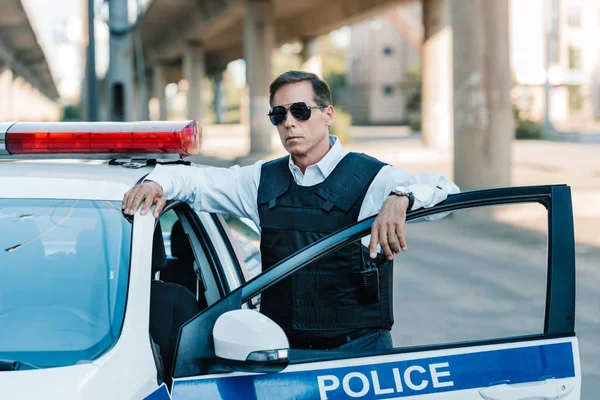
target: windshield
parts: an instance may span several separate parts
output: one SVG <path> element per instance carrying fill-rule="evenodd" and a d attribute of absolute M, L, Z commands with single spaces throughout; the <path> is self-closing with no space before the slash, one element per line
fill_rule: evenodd
<path fill-rule="evenodd" d="M 15 360 L 41 367 L 51 367 L 72 365 L 78 362 L 93 360 L 106 351 L 115 343 L 120 333 L 123 321 L 129 272 L 131 225 L 122 215 L 120 202 L 104 201 L 41 199 L 0 199 L 0 359 Z"/>

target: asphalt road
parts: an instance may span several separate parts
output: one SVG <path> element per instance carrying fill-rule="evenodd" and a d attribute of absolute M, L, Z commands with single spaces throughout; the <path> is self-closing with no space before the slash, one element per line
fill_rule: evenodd
<path fill-rule="evenodd" d="M 395 324 L 392 333 L 395 346 L 409 346 L 523 335 L 543 332 L 546 285 L 546 234 L 498 223 L 468 221 L 459 222 L 449 219 L 428 223 L 412 224 L 408 226 L 408 251 L 395 258 L 394 282 Z M 578 246 L 576 255 L 577 269 L 576 331 L 579 342 L 583 377 L 582 400 L 596 400 L 600 391 L 600 289 L 600 270 L 597 264 L 600 254 L 599 247 Z"/>

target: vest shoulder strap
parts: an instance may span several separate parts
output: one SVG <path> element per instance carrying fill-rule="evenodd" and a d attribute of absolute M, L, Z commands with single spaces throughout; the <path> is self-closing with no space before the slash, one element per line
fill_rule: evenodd
<path fill-rule="evenodd" d="M 290 184 L 291 174 L 289 170 L 289 156 L 286 156 L 264 163 L 261 168 L 261 174 L 259 182 L 257 201 L 257 205 L 261 205 L 267 203 L 283 194 L 288 188 Z"/>
<path fill-rule="evenodd" d="M 329 208 L 334 205 L 344 211 L 348 212 L 351 208 L 365 193 L 371 183 L 382 167 L 386 164 L 374 158 L 362 153 L 358 153 L 350 152 L 339 163 L 326 180 L 324 185 L 320 186 L 316 193 L 323 198 L 329 203 Z"/>

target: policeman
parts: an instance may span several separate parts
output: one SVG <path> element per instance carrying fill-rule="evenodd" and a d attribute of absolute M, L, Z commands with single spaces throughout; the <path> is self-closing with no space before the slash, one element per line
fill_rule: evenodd
<path fill-rule="evenodd" d="M 154 216 L 158 217 L 167 200 L 174 199 L 187 202 L 195 209 L 215 213 L 227 213 L 252 219 L 261 230 L 261 252 L 264 271 L 288 256 L 332 232 L 359 220 L 380 213 L 372 226 L 370 237 L 346 247 L 300 270 L 263 293 L 261 300 L 261 311 L 281 326 L 288 336 L 292 348 L 334 349 L 376 349 L 392 347 L 390 332 L 393 323 L 392 268 L 394 255 L 407 249 L 404 231 L 407 210 L 433 206 L 459 190 L 454 183 L 439 174 L 410 174 L 363 154 L 345 152 L 339 140 L 328 132 L 336 114 L 328 85 L 313 73 L 289 71 L 277 77 L 270 85 L 270 109 L 268 116 L 272 124 L 276 126 L 282 143 L 289 155 L 269 162 L 259 161 L 250 166 L 225 168 L 197 168 L 186 166 L 157 166 L 144 182 L 135 186 L 126 193 L 123 200 L 123 212 L 132 216 L 143 202 L 141 214 L 145 214 L 155 204 Z"/>

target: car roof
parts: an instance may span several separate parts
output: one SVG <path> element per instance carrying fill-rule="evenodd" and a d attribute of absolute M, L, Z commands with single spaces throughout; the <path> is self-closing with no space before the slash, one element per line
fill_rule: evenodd
<path fill-rule="evenodd" d="M 26 160 L 20 159 L 18 160 L 0 160 L 0 177 L 18 178 L 18 177 L 41 178 L 53 178 L 68 179 L 88 181 L 99 181 L 119 183 L 125 184 L 131 186 L 135 185 L 141 178 L 152 171 L 153 166 L 147 166 L 132 168 L 122 165 L 110 165 L 108 160 Z"/>

